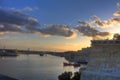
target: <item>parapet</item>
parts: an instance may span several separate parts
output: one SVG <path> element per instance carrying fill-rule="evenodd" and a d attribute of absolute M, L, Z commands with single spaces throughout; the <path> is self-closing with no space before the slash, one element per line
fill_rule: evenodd
<path fill-rule="evenodd" d="M 102 46 L 107 47 L 113 46 L 111 47 L 116 47 L 120 46 L 120 40 L 91 40 L 91 47 L 104 47 Z"/>

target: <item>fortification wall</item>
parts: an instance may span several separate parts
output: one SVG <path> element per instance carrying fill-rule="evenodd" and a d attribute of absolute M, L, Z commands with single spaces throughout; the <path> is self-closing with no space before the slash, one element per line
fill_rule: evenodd
<path fill-rule="evenodd" d="M 91 53 L 89 57 L 90 58 L 90 62 L 88 64 L 88 68 L 86 69 L 92 70 L 103 71 L 107 72 L 105 71 L 111 72 L 115 72 L 120 73 L 120 48 L 111 46 L 109 47 L 101 47 L 103 48 L 97 47 L 92 47 L 91 50 L 92 48 Z"/>
<path fill-rule="evenodd" d="M 115 45 L 113 44 L 96 44 L 98 45 L 94 45 L 91 47 L 91 51 L 89 56 L 90 62 L 89 60 L 88 66 L 86 70 L 82 72 L 81 80 L 120 80 L 120 45 L 116 44 Z"/>

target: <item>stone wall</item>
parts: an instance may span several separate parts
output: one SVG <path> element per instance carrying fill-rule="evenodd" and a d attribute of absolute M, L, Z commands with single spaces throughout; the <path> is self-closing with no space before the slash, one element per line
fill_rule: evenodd
<path fill-rule="evenodd" d="M 91 52 L 90 57 L 89 55 L 90 61 L 88 65 L 88 69 L 91 70 L 95 70 L 99 71 L 98 70 L 107 72 L 105 71 L 107 71 L 120 73 L 120 48 L 116 47 L 115 47 L 109 46 L 111 47 L 106 47 L 102 48 L 98 47 L 92 47 L 91 50 L 92 48 Z"/>
<path fill-rule="evenodd" d="M 104 44 L 103 44 L 101 45 L 95 45 L 91 47 L 91 49 L 89 57 L 90 61 L 89 60 L 88 66 L 86 70 L 82 72 L 81 80 L 120 80 L 120 45 L 115 44 L 114 46 L 114 44 L 110 45 L 112 44 L 106 44 L 108 45 Z"/>
<path fill-rule="evenodd" d="M 120 74 L 114 74 L 101 72 L 96 71 L 98 72 L 92 71 L 84 71 L 81 76 L 81 80 L 120 80 Z"/>

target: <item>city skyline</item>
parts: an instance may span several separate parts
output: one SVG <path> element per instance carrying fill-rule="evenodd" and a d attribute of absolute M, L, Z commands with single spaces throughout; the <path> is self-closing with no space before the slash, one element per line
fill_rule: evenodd
<path fill-rule="evenodd" d="M 17 49 L 21 49 L 25 50 L 29 48 L 29 49 L 34 50 L 56 51 L 63 51 L 74 50 L 72 51 L 83 49 L 81 48 L 89 47 L 90 45 L 90 40 L 94 38 L 97 39 L 102 39 L 111 38 L 111 36 L 115 33 L 120 33 L 120 27 L 119 29 L 120 23 L 120 14 L 119 9 L 120 7 L 119 0 L 99 0 L 101 1 L 95 0 L 77 0 L 71 1 L 73 0 L 68 0 L 62 1 L 64 0 L 19 0 L 21 1 L 15 0 L 9 0 L 11 1 L 5 0 L 0 0 L 0 18 L 1 16 L 0 23 L 0 48 L 7 47 L 5 48 Z"/>

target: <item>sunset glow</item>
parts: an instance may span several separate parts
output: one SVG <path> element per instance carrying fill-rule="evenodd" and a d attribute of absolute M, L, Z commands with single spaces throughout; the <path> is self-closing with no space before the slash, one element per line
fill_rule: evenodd
<path fill-rule="evenodd" d="M 120 33 L 120 15 L 119 8 L 120 6 L 116 4 L 119 4 L 118 0 L 111 0 L 113 1 L 105 0 L 101 0 L 99 1 L 95 0 L 89 1 L 91 0 L 75 0 L 73 3 L 73 0 L 67 0 L 63 1 L 59 0 L 49 0 L 51 1 L 45 0 L 19 0 L 21 1 L 15 0 L 10 0 L 12 1 L 4 0 L 0 0 L 0 18 L 1 16 L 0 23 L 0 48 L 19 49 L 27 50 L 28 48 L 31 50 L 36 50 L 41 51 L 39 50 L 48 51 L 69 51 L 67 50 L 74 51 L 81 50 L 82 48 L 89 47 L 90 45 L 90 40 L 94 38 L 97 39 L 107 39 L 107 38 L 111 39 L 113 34 L 118 33 Z"/>

